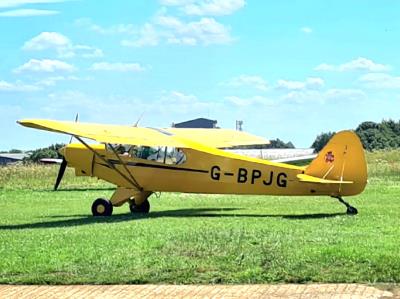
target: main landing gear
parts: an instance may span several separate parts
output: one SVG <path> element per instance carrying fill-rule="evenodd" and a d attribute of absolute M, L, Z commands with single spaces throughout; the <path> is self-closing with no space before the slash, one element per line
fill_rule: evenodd
<path fill-rule="evenodd" d="M 358 212 L 356 208 L 350 205 L 350 204 L 343 200 L 341 196 L 331 196 L 334 198 L 338 199 L 339 202 L 343 204 L 347 207 L 347 209 L 346 213 L 349 215 L 356 215 Z"/>
<path fill-rule="evenodd" d="M 107 199 L 102 198 L 98 198 L 93 202 L 92 207 L 92 212 L 93 216 L 111 216 L 113 211 L 113 202 Z M 148 199 L 147 198 L 140 204 L 136 204 L 134 199 L 132 198 L 130 199 L 129 200 L 129 207 L 132 214 L 148 214 L 150 210 L 150 204 Z"/>

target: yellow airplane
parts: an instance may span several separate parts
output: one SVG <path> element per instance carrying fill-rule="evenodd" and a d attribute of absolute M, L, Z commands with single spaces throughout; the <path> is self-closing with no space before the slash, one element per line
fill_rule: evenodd
<path fill-rule="evenodd" d="M 128 202 L 132 213 L 148 213 L 150 209 L 148 198 L 153 192 L 173 192 L 223 194 L 285 195 L 332 196 L 346 206 L 348 214 L 357 214 L 357 209 L 343 200 L 342 196 L 357 195 L 363 191 L 367 183 L 367 170 L 363 147 L 357 135 L 351 131 L 342 131 L 336 134 L 309 165 L 303 167 L 248 157 L 224 151 L 220 148 L 244 145 L 264 144 L 269 142 L 263 138 L 238 131 L 223 129 L 181 129 L 173 128 L 163 129 L 42 120 L 18 120 L 21 125 L 37 129 L 67 134 L 77 139 L 80 143 L 67 145 L 59 151 L 64 158 L 56 181 L 55 190 L 57 189 L 67 166 L 74 167 L 76 176 L 93 176 L 118 186 L 110 199 L 98 198 L 93 202 L 92 209 L 93 216 L 110 216 L 115 208 Z M 87 138 L 99 142 L 98 144 L 88 143 Z"/>

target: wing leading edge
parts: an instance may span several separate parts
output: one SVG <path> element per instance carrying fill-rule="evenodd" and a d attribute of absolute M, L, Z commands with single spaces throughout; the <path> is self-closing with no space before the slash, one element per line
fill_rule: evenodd
<path fill-rule="evenodd" d="M 175 128 L 167 129 L 158 129 L 139 127 L 133 127 L 118 125 L 110 125 L 49 120 L 35 119 L 19 120 L 18 123 L 24 126 L 42 130 L 78 136 L 94 140 L 98 142 L 150 146 L 167 146 L 183 148 L 192 148 L 196 149 L 196 143 L 206 146 L 216 148 L 230 147 L 233 146 L 255 144 L 268 144 L 269 141 L 257 136 L 242 132 L 224 129 L 179 129 Z"/>

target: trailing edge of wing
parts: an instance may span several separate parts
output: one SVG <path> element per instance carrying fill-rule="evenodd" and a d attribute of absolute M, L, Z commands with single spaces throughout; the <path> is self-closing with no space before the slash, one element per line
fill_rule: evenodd
<path fill-rule="evenodd" d="M 316 183 L 325 184 L 351 184 L 354 182 L 352 181 L 344 181 L 332 180 L 328 180 L 304 174 L 298 174 L 297 177 L 297 179 L 298 177 L 300 182 Z"/>

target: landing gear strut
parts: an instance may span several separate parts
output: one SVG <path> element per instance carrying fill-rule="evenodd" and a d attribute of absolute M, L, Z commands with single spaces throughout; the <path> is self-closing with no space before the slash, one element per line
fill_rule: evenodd
<path fill-rule="evenodd" d="M 356 215 L 358 212 L 356 208 L 350 205 L 350 204 L 343 200 L 341 196 L 331 196 L 334 198 L 338 199 L 340 203 L 344 204 L 347 208 L 346 214 L 347 213 L 349 215 Z"/>

